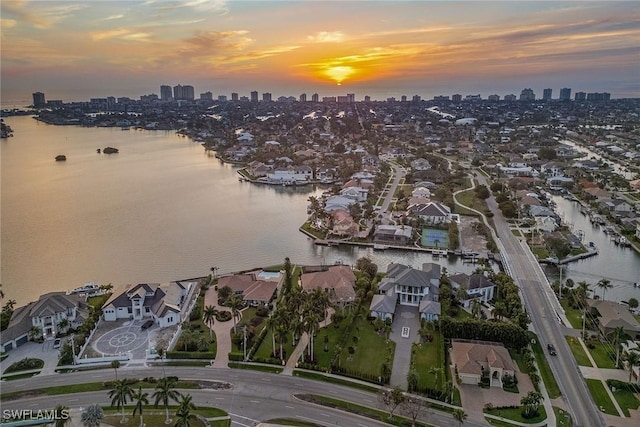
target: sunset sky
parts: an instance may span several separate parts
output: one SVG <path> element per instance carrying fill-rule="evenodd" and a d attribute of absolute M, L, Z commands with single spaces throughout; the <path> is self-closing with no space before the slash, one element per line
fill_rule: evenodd
<path fill-rule="evenodd" d="M 248 97 L 250 91 L 271 92 L 274 97 L 318 93 L 322 96 L 355 93 L 358 101 L 368 94 L 375 99 L 419 95 L 428 100 L 435 95 L 468 94 L 519 94 L 524 87 L 531 87 L 540 98 L 544 87 L 552 88 L 556 99 L 562 86 L 577 91 L 611 93 L 613 98 L 640 97 L 640 7 L 638 2 L 459 1 L 243 1 L 239 0 L 55 1 L 1 0 L 1 80 L 3 104 L 13 101 L 31 101 L 31 92 L 43 91 L 48 99 L 87 100 L 91 97 L 128 96 L 137 99 L 141 94 L 158 93 L 160 84 L 192 84 L 197 95 L 206 91 L 229 96 L 232 91 Z"/>

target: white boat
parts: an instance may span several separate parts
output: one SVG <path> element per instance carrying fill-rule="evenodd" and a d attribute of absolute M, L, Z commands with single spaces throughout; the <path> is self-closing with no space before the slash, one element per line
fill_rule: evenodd
<path fill-rule="evenodd" d="M 448 255 L 448 251 L 446 250 L 445 250 L 436 249 L 432 250 L 432 255 L 435 256 L 446 256 Z"/>
<path fill-rule="evenodd" d="M 384 250 L 389 248 L 389 246 L 381 244 L 374 244 L 373 249 L 376 250 Z"/>
<path fill-rule="evenodd" d="M 98 292 L 100 288 L 99 285 L 93 282 L 89 282 L 82 286 L 74 289 L 68 292 L 68 294 L 88 294 Z"/>

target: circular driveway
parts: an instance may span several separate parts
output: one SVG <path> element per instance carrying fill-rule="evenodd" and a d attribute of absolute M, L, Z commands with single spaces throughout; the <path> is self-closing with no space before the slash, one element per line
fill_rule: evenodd
<path fill-rule="evenodd" d="M 137 322 L 131 321 L 126 323 L 121 327 L 117 328 L 107 332 L 95 340 L 93 344 L 94 349 L 98 352 L 107 355 L 113 355 L 132 352 L 132 359 L 144 359 L 146 356 L 146 352 L 148 345 L 148 330 L 141 330 L 141 326 L 142 322 Z"/>

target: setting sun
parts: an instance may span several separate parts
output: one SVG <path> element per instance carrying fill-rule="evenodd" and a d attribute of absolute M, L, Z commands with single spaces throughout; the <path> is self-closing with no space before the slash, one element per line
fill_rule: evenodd
<path fill-rule="evenodd" d="M 355 73 L 355 69 L 350 66 L 335 66 L 326 69 L 324 74 L 335 81 L 339 84 Z"/>

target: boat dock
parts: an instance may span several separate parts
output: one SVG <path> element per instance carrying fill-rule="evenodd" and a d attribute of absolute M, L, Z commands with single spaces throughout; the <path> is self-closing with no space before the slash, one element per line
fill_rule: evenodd
<path fill-rule="evenodd" d="M 598 248 L 590 248 L 586 252 L 579 254 L 571 256 L 566 257 L 560 260 L 556 258 L 547 258 L 539 260 L 539 264 L 543 264 L 562 265 L 579 260 L 587 258 L 594 256 L 598 254 Z"/>

